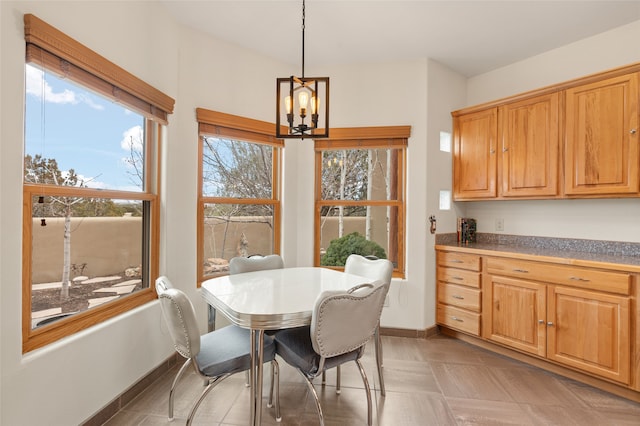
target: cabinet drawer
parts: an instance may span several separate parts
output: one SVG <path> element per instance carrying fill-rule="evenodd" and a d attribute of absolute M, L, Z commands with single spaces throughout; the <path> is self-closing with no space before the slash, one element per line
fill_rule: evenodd
<path fill-rule="evenodd" d="M 480 271 L 480 256 L 466 253 L 438 251 L 437 254 L 437 259 L 438 265 L 451 267 L 475 271 Z"/>
<path fill-rule="evenodd" d="M 479 336 L 480 328 L 480 314 L 468 311 L 448 305 L 438 304 L 437 311 L 437 322 L 442 325 L 446 326 Z"/>
<path fill-rule="evenodd" d="M 623 272 L 603 271 L 573 266 L 559 265 L 503 258 L 487 258 L 487 270 L 488 274 L 508 276 L 576 287 L 626 295 L 630 295 L 631 275 Z"/>
<path fill-rule="evenodd" d="M 440 283 L 438 285 L 438 302 L 442 304 L 450 305 L 478 312 L 480 312 L 481 302 L 481 291 L 467 287 L 452 284 Z"/>
<path fill-rule="evenodd" d="M 437 270 L 437 278 L 439 282 L 455 284 L 468 286 L 478 288 L 480 288 L 480 273 L 478 272 L 469 271 L 451 268 L 447 268 L 439 267 Z"/>

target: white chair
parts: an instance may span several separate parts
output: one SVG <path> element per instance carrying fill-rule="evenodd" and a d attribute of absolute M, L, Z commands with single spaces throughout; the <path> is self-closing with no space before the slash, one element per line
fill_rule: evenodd
<path fill-rule="evenodd" d="M 221 381 L 233 374 L 250 369 L 251 364 L 250 331 L 246 329 L 231 325 L 201 336 L 198 327 L 193 306 L 186 293 L 173 287 L 167 277 L 159 277 L 156 281 L 156 288 L 162 312 L 177 352 L 186 359 L 173 381 L 170 389 L 168 415 L 169 421 L 173 421 L 174 395 L 177 384 L 188 367 L 192 366 L 196 374 L 204 380 L 205 387 L 191 409 L 187 419 L 187 425 L 191 424 L 197 409 L 208 393 Z M 276 420 L 280 422 L 279 389 L 279 369 L 275 356 L 275 345 L 273 337 L 265 336 L 264 343 L 264 362 L 271 362 L 273 372 L 269 404 L 271 406 L 274 384 L 276 388 Z"/>
<path fill-rule="evenodd" d="M 229 262 L 229 274 L 231 275 L 240 273 L 251 272 L 262 270 L 280 269 L 284 268 L 284 263 L 282 257 L 276 254 L 264 256 L 255 255 L 248 257 L 234 257 Z"/>
<path fill-rule="evenodd" d="M 390 284 L 376 281 L 370 284 L 361 284 L 347 291 L 326 291 L 320 294 L 316 301 L 312 315 L 311 327 L 302 327 L 278 331 L 275 336 L 278 355 L 302 374 L 315 400 L 321 426 L 324 425 L 324 417 L 319 399 L 312 382 L 314 378 L 322 374 L 326 370 L 353 360 L 358 366 L 363 382 L 368 404 L 368 425 L 372 425 L 372 404 L 370 388 L 365 371 L 360 361 L 366 344 L 375 333 Z"/>
<path fill-rule="evenodd" d="M 392 276 L 393 268 L 392 262 L 386 259 L 379 259 L 372 256 L 365 257 L 355 254 L 351 254 L 347 259 L 345 265 L 345 272 L 348 273 L 358 275 L 374 280 L 378 280 L 390 284 Z M 382 346 L 379 323 L 375 331 L 375 353 L 381 393 L 382 397 L 386 395 L 383 373 L 383 361 Z M 336 392 L 340 394 L 340 367 L 338 366 L 336 373 Z"/>

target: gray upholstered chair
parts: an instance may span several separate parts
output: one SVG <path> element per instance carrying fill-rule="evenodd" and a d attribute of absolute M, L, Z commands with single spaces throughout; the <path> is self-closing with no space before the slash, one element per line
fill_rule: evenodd
<path fill-rule="evenodd" d="M 192 366 L 196 374 L 204 380 L 205 387 L 191 409 L 187 419 L 187 425 L 191 424 L 197 409 L 208 393 L 220 382 L 232 374 L 250 369 L 250 331 L 233 325 L 200 336 L 193 306 L 187 295 L 179 289 L 174 288 L 166 277 L 159 277 L 156 281 L 156 289 L 160 302 L 161 309 L 176 351 L 186 359 L 173 381 L 170 389 L 168 415 L 169 421 L 173 420 L 174 392 L 180 379 L 189 366 Z M 265 336 L 264 343 L 264 362 L 271 361 L 275 374 L 272 378 L 269 407 L 273 398 L 273 390 L 275 384 L 276 420 L 280 420 L 279 393 L 279 368 L 275 358 L 275 345 L 273 337 Z"/>
<path fill-rule="evenodd" d="M 311 327 L 302 327 L 278 331 L 275 336 L 278 355 L 302 374 L 315 400 L 321 426 L 325 423 L 319 399 L 312 382 L 314 378 L 322 374 L 325 370 L 333 368 L 350 361 L 354 361 L 358 367 L 363 381 L 368 403 L 368 425 L 372 425 L 372 405 L 371 394 L 367 377 L 360 360 L 364 353 L 365 345 L 375 333 L 390 284 L 379 281 L 358 285 L 347 291 L 326 291 L 320 294 L 316 301 L 312 315 Z"/>
<path fill-rule="evenodd" d="M 392 278 L 393 266 L 392 262 L 386 259 L 379 259 L 374 256 L 364 256 L 353 254 L 346 259 L 344 272 L 348 273 L 358 275 L 374 280 L 378 280 L 386 283 L 390 283 Z M 383 361 L 382 344 L 379 323 L 376 328 L 374 341 L 376 362 L 379 378 L 381 395 L 386 396 L 383 373 Z M 338 366 L 337 374 L 336 392 L 340 393 L 340 369 Z"/>

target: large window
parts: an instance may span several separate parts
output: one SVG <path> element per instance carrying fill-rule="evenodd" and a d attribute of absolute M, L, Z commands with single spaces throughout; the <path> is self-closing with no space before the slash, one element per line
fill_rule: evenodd
<path fill-rule="evenodd" d="M 25 138 L 23 207 L 23 351 L 30 351 L 152 300 L 156 296 L 149 284 L 158 275 L 159 171 L 159 148 L 163 126 L 173 108 L 173 99 L 169 98 L 32 15 L 25 15 L 26 60 L 25 71 Z"/>
<path fill-rule="evenodd" d="M 198 246 L 198 282 L 211 277 L 228 273 L 228 261 L 235 256 L 267 255 L 280 252 L 280 189 L 279 185 L 281 150 L 284 142 L 273 137 L 274 125 L 269 123 L 202 109 L 197 109 L 199 127 L 199 153 Z"/>
<path fill-rule="evenodd" d="M 394 276 L 404 276 L 405 181 L 406 150 L 410 127 L 384 127 L 378 128 L 332 129 L 332 139 L 315 141 L 316 194 L 315 217 L 315 265 L 342 268 L 347 257 L 352 253 L 389 259 L 394 263 Z"/>

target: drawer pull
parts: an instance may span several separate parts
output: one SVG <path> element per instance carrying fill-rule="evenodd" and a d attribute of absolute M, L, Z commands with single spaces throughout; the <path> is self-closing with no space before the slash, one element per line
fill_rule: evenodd
<path fill-rule="evenodd" d="M 464 320 L 459 318 L 455 316 L 452 316 L 451 319 L 455 321 L 462 322 L 464 322 Z"/>
<path fill-rule="evenodd" d="M 452 298 L 460 300 L 464 300 L 464 297 L 462 296 L 456 295 L 452 295 Z"/>
<path fill-rule="evenodd" d="M 570 279 L 571 280 L 585 282 L 587 282 L 591 281 L 589 279 L 585 279 L 580 277 L 571 276 Z"/>
<path fill-rule="evenodd" d="M 528 270 L 520 269 L 513 269 L 513 272 L 526 273 L 530 272 Z"/>
<path fill-rule="evenodd" d="M 463 263 L 463 261 L 458 259 L 453 259 L 449 261 L 452 263 Z"/>
<path fill-rule="evenodd" d="M 450 278 L 457 280 L 464 280 L 464 278 L 459 276 L 453 276 Z"/>

